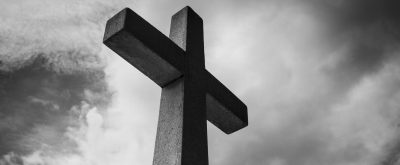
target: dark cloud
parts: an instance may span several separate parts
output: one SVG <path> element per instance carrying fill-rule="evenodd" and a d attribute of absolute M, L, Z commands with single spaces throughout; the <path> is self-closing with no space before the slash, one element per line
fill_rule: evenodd
<path fill-rule="evenodd" d="M 393 32 L 388 29 L 397 30 L 392 28 L 399 25 L 400 13 L 399 9 L 400 2 L 395 0 L 385 0 L 381 1 L 377 0 L 355 0 L 345 1 L 339 0 L 327 1 L 322 1 L 306 0 L 320 15 L 324 17 L 326 21 L 332 23 L 333 28 L 341 30 L 348 29 L 357 28 L 357 29 L 376 24 L 379 24 L 387 28 L 388 32 Z"/>
<path fill-rule="evenodd" d="M 371 74 L 375 74 L 380 70 L 388 63 L 395 61 L 395 63 L 400 64 L 398 56 L 400 48 L 400 1 L 394 0 L 352 0 L 348 1 L 309 1 L 313 10 L 317 13 L 319 19 L 327 23 L 328 34 L 326 38 L 335 50 L 340 49 L 346 50 L 335 65 L 326 69 L 326 73 L 331 76 L 332 80 L 337 82 L 336 85 L 339 90 L 345 91 L 357 84 L 366 75 Z M 398 164 L 399 158 L 399 140 L 395 139 L 394 141 L 389 143 L 387 149 L 387 154 L 382 159 L 381 164 L 386 165 Z"/>
<path fill-rule="evenodd" d="M 311 0 L 305 1 L 309 6 L 311 11 L 314 11 L 316 16 L 320 21 L 325 23 L 327 34 L 325 39 L 331 47 L 333 51 L 345 51 L 335 65 L 327 69 L 327 73 L 332 75 L 333 79 L 343 82 L 342 86 L 350 86 L 366 74 L 375 73 L 385 64 L 385 61 L 393 59 L 393 52 L 397 51 L 400 45 L 400 1 L 394 0 L 355 0 L 343 1 L 339 0 L 331 1 L 318 1 Z"/>
<path fill-rule="evenodd" d="M 60 72 L 49 67 L 51 64 L 46 57 L 38 56 L 30 64 L 11 72 L 2 71 L 0 91 L 2 91 L 0 95 L 0 135 L 0 156 L 12 152 L 19 154 L 27 154 L 33 151 L 49 147 L 48 150 L 62 152 L 72 152 L 74 144 L 66 135 L 68 127 L 79 127 L 82 114 L 86 113 L 84 108 L 78 108 L 83 104 L 94 106 L 100 109 L 104 109 L 108 104 L 111 95 L 107 88 L 103 70 L 86 68 L 85 72 Z M 92 97 L 86 96 L 89 90 Z M 93 97 L 94 94 L 99 97 Z"/>

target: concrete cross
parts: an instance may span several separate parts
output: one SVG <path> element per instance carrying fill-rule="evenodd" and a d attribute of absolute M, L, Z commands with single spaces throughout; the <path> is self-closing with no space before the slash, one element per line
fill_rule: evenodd
<path fill-rule="evenodd" d="M 153 165 L 208 165 L 207 129 L 206 120 L 208 120 L 227 134 L 234 132 L 248 125 L 247 106 L 242 102 L 220 82 L 205 69 L 203 38 L 203 26 L 202 19 L 190 7 L 186 7 L 172 16 L 170 34 L 168 38 L 130 9 L 125 8 L 107 21 L 104 38 L 104 44 L 106 45 L 147 76 L 162 88 L 160 108 Z"/>

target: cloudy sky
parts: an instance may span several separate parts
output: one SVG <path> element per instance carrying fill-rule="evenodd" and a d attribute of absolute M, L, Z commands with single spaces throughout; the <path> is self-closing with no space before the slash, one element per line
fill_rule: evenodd
<path fill-rule="evenodd" d="M 250 0 L 191 1 L 177 0 L 120 0 L 116 1 L 100 0 L 0 0 L 0 165 L 143 165 L 152 163 L 161 88 L 101 43 L 106 20 L 125 7 L 131 8 L 163 33 L 168 36 L 171 16 L 186 5 L 190 6 L 204 19 L 206 68 L 248 105 L 249 126 L 230 135 L 226 135 L 208 122 L 208 134 L 210 165 L 400 165 L 400 2 L 396 0 Z"/>

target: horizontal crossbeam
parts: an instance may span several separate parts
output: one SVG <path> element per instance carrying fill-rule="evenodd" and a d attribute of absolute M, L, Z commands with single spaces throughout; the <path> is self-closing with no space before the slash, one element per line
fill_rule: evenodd
<path fill-rule="evenodd" d="M 204 78 L 206 82 L 206 99 L 207 119 L 216 126 L 223 131 L 228 134 L 232 133 L 248 125 L 247 106 L 238 98 L 227 88 L 218 80 L 210 73 L 206 69 L 204 73 Z"/>
<path fill-rule="evenodd" d="M 172 81 L 182 76 L 184 67 L 184 56 L 185 52 L 171 40 L 142 18 L 134 12 L 128 8 L 125 8 L 117 14 L 107 21 L 105 34 L 103 41 L 105 45 L 106 45 L 135 67 L 161 87 L 163 87 Z"/>

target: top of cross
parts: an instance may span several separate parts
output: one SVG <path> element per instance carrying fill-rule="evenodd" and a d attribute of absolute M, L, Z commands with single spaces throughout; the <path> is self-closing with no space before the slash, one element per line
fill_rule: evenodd
<path fill-rule="evenodd" d="M 177 79 L 183 76 L 200 76 L 202 80 L 198 84 L 203 85 L 206 95 L 206 99 L 207 119 L 219 128 L 226 133 L 231 133 L 248 125 L 247 116 L 247 106 L 241 101 L 228 89 L 204 68 L 203 31 L 202 19 L 189 7 L 185 7 L 182 11 L 173 16 L 172 19 L 186 20 L 175 24 L 186 24 L 185 26 L 171 27 L 170 36 L 174 36 L 174 41 L 171 40 L 130 9 L 126 8 L 111 18 L 107 23 L 104 38 L 104 43 L 161 87 L 165 86 Z M 194 39 L 186 41 L 186 35 L 192 35 Z M 179 27 L 186 27 L 183 33 Z M 186 56 L 189 52 L 190 51 L 191 56 Z M 178 14 L 184 13 L 183 16 Z"/>

